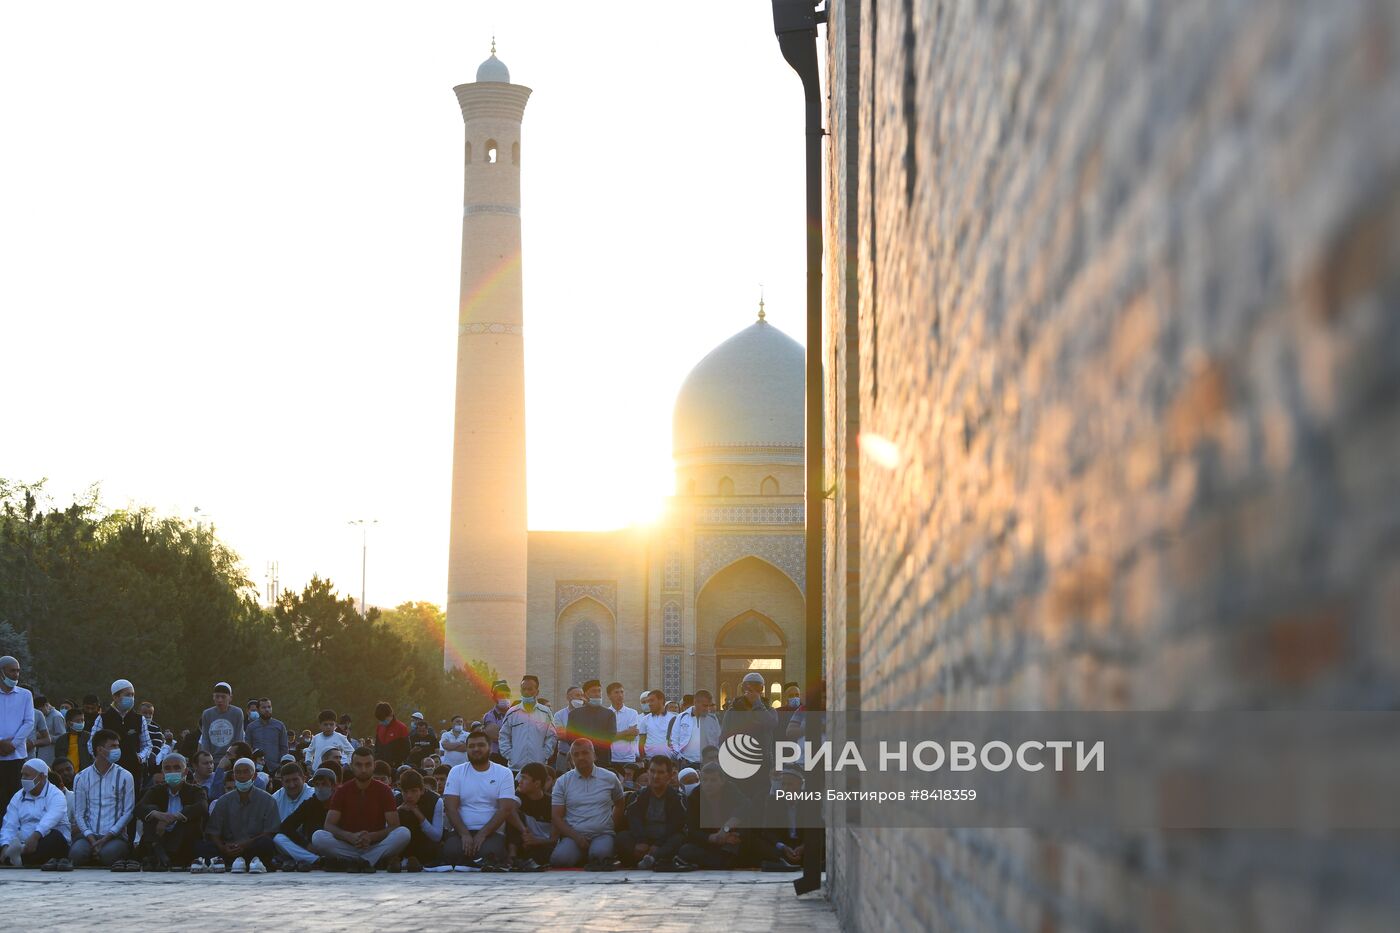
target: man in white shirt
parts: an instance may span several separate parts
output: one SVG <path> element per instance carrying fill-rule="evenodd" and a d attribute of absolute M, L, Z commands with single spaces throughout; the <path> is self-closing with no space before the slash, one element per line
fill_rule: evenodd
<path fill-rule="evenodd" d="M 458 715 L 453 717 L 450 730 L 445 730 L 441 735 L 439 743 L 441 762 L 451 768 L 466 763 L 468 736 L 463 716 Z"/>
<path fill-rule="evenodd" d="M 458 864 L 480 859 L 485 871 L 505 871 L 507 850 L 504 829 L 508 818 L 518 804 L 513 776 L 509 768 L 490 760 L 490 738 L 484 731 L 476 730 L 467 737 L 467 762 L 454 767 L 448 776 L 443 799 L 446 816 L 456 834 L 443 843 L 442 856 L 445 863 Z"/>
<path fill-rule="evenodd" d="M 644 761 L 648 761 L 657 756 L 671 756 L 668 740 L 668 733 L 675 714 L 667 711 L 664 690 L 654 689 L 649 692 L 646 702 L 649 710 L 640 717 L 639 730 Z"/>
<path fill-rule="evenodd" d="M 20 668 L 18 660 L 12 656 L 0 657 L 0 817 L 2 817 L 10 801 L 21 785 L 21 771 L 25 762 L 29 757 L 27 744 L 35 725 L 34 695 L 26 688 L 19 686 Z"/>
<path fill-rule="evenodd" d="M 337 731 L 338 722 L 336 714 L 333 710 L 327 709 L 320 712 L 318 719 L 321 731 L 311 739 L 306 751 L 305 762 L 313 770 L 321 766 L 325 752 L 332 749 L 339 750 L 342 764 L 348 763 L 354 751 L 354 746 L 345 735 Z"/>
<path fill-rule="evenodd" d="M 569 753 L 573 738 L 567 730 L 567 724 L 570 711 L 585 706 L 585 695 L 580 685 L 571 685 L 566 692 L 567 701 L 553 716 L 557 739 L 555 761 L 551 763 L 558 773 L 569 768 Z"/>
<path fill-rule="evenodd" d="M 613 682 L 607 686 L 607 693 L 616 718 L 616 736 L 611 748 L 611 765 L 614 771 L 618 773 L 623 765 L 637 762 L 637 738 L 640 732 L 640 713 L 635 709 L 625 705 L 625 691 L 621 683 Z"/>
<path fill-rule="evenodd" d="M 121 758 L 120 737 L 114 732 L 103 729 L 92 737 L 93 764 L 78 774 L 75 780 L 75 807 L 74 818 L 81 836 L 73 841 L 69 857 L 75 866 L 97 861 L 107 868 L 119 860 L 126 860 L 130 852 L 127 831 L 135 810 L 134 780 L 130 772 L 118 765 Z"/>
<path fill-rule="evenodd" d="M 699 772 L 703 748 L 719 745 L 721 734 L 721 725 L 717 717 L 713 715 L 713 700 L 709 690 L 700 690 L 695 694 L 692 706 L 678 715 L 670 727 L 669 747 L 671 755 L 676 758 L 682 769 L 691 768 Z"/>
<path fill-rule="evenodd" d="M 48 763 L 36 758 L 23 764 L 21 788 L 9 802 L 0 830 L 0 858 L 14 866 L 29 866 L 40 865 L 67 855 L 69 839 L 66 796 L 61 789 L 51 785 L 47 779 L 49 771 Z"/>

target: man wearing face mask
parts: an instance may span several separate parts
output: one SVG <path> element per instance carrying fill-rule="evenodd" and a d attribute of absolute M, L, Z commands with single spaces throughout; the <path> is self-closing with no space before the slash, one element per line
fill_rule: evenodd
<path fill-rule="evenodd" d="M 51 786 L 47 780 L 49 767 L 42 759 L 34 758 L 24 763 L 21 770 L 21 788 L 10 800 L 0 829 L 0 859 L 15 867 L 40 865 L 65 857 L 68 851 L 67 800 L 61 789 Z"/>
<path fill-rule="evenodd" d="M 298 872 L 308 872 L 315 868 L 325 868 L 327 862 L 310 849 L 311 839 L 316 832 L 324 829 L 328 803 L 333 796 L 337 783 L 336 773 L 327 768 L 320 768 L 312 774 L 311 784 L 302 791 L 300 804 L 283 818 L 274 839 L 275 845 L 284 858 L 295 865 Z M 288 770 L 284 768 L 284 792 L 287 788 Z"/>
<path fill-rule="evenodd" d="M 88 746 L 90 734 L 86 730 L 85 713 L 81 707 L 72 707 L 65 713 L 66 732 L 55 740 L 55 762 L 64 757 L 71 762 L 77 770 L 82 770 L 92 764 L 92 756 Z"/>
<path fill-rule="evenodd" d="M 150 700 L 139 703 L 139 712 L 146 725 L 147 730 L 150 736 L 150 753 L 146 763 L 147 771 L 151 774 L 153 782 L 159 785 L 160 765 L 167 753 L 165 749 L 166 741 L 163 729 L 154 722 L 155 709 L 153 704 Z"/>
<path fill-rule="evenodd" d="M 186 868 L 193 862 L 195 844 L 202 838 L 208 810 L 207 796 L 203 788 L 185 780 L 186 760 L 179 752 L 170 752 L 162 761 L 159 781 L 145 792 L 135 807 L 136 820 L 143 828 L 140 850 L 143 869 L 158 872 Z"/>
<path fill-rule="evenodd" d="M 407 756 L 409 745 L 409 727 L 397 718 L 391 705 L 386 702 L 381 702 L 376 705 L 375 712 L 376 726 L 374 751 L 376 760 L 388 763 L 392 768 L 396 768 L 402 764 Z"/>
<path fill-rule="evenodd" d="M 440 757 L 443 764 L 452 767 L 465 763 L 467 759 L 467 749 L 468 737 L 463 716 L 458 715 L 453 717 L 450 730 L 443 732 L 439 741 Z"/>
<path fill-rule="evenodd" d="M 91 742 L 94 763 L 75 777 L 74 817 L 80 836 L 74 839 L 69 857 L 74 866 L 97 862 L 107 868 L 127 859 L 130 849 L 127 833 L 135 810 L 135 782 L 131 773 L 119 765 L 122 758 L 121 739 L 114 731 L 102 729 L 93 734 Z"/>
<path fill-rule="evenodd" d="M 241 757 L 233 765 L 234 791 L 221 795 L 211 812 L 206 831 L 206 837 L 197 847 L 198 854 L 208 858 L 221 859 L 231 873 L 264 873 L 273 865 L 276 851 L 272 838 L 279 828 L 277 807 L 271 795 L 255 786 L 256 768 L 251 758 Z"/>
<path fill-rule="evenodd" d="M 585 704 L 571 713 L 568 720 L 569 730 L 575 744 L 579 741 L 586 739 L 594 745 L 594 765 L 606 770 L 611 768 L 613 742 L 617 735 L 618 728 L 616 712 L 603 702 L 601 681 L 592 678 L 584 683 Z"/>
<path fill-rule="evenodd" d="M 0 657 L 0 817 L 2 817 L 13 795 L 20 789 L 21 773 L 27 756 L 27 744 L 35 725 L 35 712 L 32 692 L 19 685 L 20 667 L 18 660 L 11 656 Z"/>
<path fill-rule="evenodd" d="M 520 683 L 521 701 L 509 709 L 501 726 L 499 738 L 500 751 L 511 770 L 518 773 L 524 765 L 533 762 L 544 764 L 549 762 L 556 748 L 557 738 L 551 712 L 548 707 L 538 701 L 539 680 L 537 676 L 526 674 Z"/>
<path fill-rule="evenodd" d="M 702 750 L 706 747 L 719 745 L 721 730 L 719 721 L 713 714 L 713 702 L 711 693 L 707 690 L 698 690 L 694 696 L 690 707 L 682 712 L 672 721 L 668 738 L 669 750 L 681 769 L 693 769 L 698 772 L 702 764 Z"/>
<path fill-rule="evenodd" d="M 500 680 L 493 684 L 494 705 L 481 717 L 481 727 L 490 739 L 490 750 L 491 760 L 504 765 L 504 758 L 500 755 L 499 738 L 500 729 L 511 706 L 509 688 L 506 681 Z"/>
<path fill-rule="evenodd" d="M 581 686 L 575 685 L 569 687 L 566 694 L 567 702 L 553 716 L 557 739 L 555 760 L 553 764 L 557 772 L 561 773 L 570 767 L 569 752 L 573 739 L 568 730 L 568 719 L 572 710 L 578 709 L 585 705 L 585 697 Z"/>
<path fill-rule="evenodd" d="M 120 763 L 139 784 L 143 776 L 143 764 L 151 754 L 151 741 L 146 722 L 135 708 L 135 692 L 130 680 L 119 679 L 111 684 L 112 704 L 100 713 L 93 732 L 104 730 L 116 733 L 120 740 L 121 758 Z"/>

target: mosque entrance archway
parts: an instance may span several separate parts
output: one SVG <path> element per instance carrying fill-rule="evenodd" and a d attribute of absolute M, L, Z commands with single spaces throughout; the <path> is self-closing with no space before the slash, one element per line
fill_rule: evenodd
<path fill-rule="evenodd" d="M 762 657 L 720 656 L 717 660 L 716 682 L 718 686 L 718 702 L 722 708 L 727 708 L 730 701 L 742 693 L 742 679 L 748 672 L 755 671 L 763 675 L 768 686 L 770 703 L 775 696 L 781 696 L 781 685 L 786 679 L 785 659 L 781 657 Z"/>
<path fill-rule="evenodd" d="M 713 574 L 697 595 L 694 669 L 695 687 L 710 690 L 717 702 L 726 702 L 741 693 L 739 686 L 745 673 L 755 670 L 764 675 L 769 700 L 781 697 L 781 685 L 790 673 L 802 670 L 805 656 L 803 638 L 804 599 L 796 584 L 776 566 L 756 556 L 746 556 Z M 765 667 L 749 666 L 760 661 Z"/>
<path fill-rule="evenodd" d="M 716 639 L 716 698 L 723 708 L 742 693 L 742 680 L 747 673 L 756 672 L 764 677 L 767 695 L 770 700 L 781 696 L 782 685 L 786 679 L 786 640 L 781 629 L 763 613 L 749 609 L 729 620 L 721 629 Z"/>

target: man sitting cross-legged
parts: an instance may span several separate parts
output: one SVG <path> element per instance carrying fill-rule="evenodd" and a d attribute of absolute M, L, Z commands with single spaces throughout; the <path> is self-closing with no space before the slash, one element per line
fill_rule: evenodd
<path fill-rule="evenodd" d="M 484 730 L 473 730 L 467 738 L 467 762 L 453 767 L 448 776 L 443 796 L 446 816 L 456 833 L 443 843 L 443 861 L 454 864 L 480 860 L 485 871 L 506 871 L 506 843 L 504 826 L 517 804 L 513 775 L 506 766 L 490 761 L 490 738 Z"/>
<path fill-rule="evenodd" d="M 754 832 L 749 827 L 752 809 L 748 800 L 726 777 L 718 763 L 705 764 L 701 770 L 700 789 L 690 795 L 687 801 L 686 840 L 677 857 L 686 863 L 708 869 L 723 869 L 751 866 L 757 861 L 754 855 Z"/>
<path fill-rule="evenodd" d="M 327 862 L 311 850 L 311 840 L 316 832 L 324 829 L 328 805 L 338 784 L 338 776 L 332 768 L 320 768 L 313 775 L 309 786 L 312 792 L 309 798 L 304 792 L 298 795 L 302 800 L 291 813 L 284 817 L 274 838 L 274 843 L 283 858 L 301 872 L 311 871 L 314 867 L 339 868 L 344 866 L 337 861 Z M 296 780 L 284 775 L 284 791 L 289 781 Z"/>
<path fill-rule="evenodd" d="M 507 836 L 515 857 L 511 863 L 511 871 L 528 872 L 545 870 L 559 834 L 553 825 L 551 796 L 545 789 L 549 779 L 545 765 L 538 762 L 525 764 L 520 772 L 517 786 L 518 808 L 507 821 Z"/>
<path fill-rule="evenodd" d="M 134 780 L 130 772 L 118 765 L 122 755 L 119 735 L 105 728 L 92 736 L 93 764 L 79 773 L 75 779 L 74 819 L 80 835 L 74 839 L 68 856 L 75 867 L 98 861 L 105 867 L 127 861 L 129 850 L 128 833 L 135 807 Z"/>
<path fill-rule="evenodd" d="M 621 782 L 612 771 L 595 766 L 594 744 L 589 741 L 574 741 L 570 754 L 574 769 L 557 777 L 552 793 L 552 821 L 560 837 L 550 856 L 550 864 L 557 867 L 575 867 L 587 860 L 589 870 L 612 870 L 614 850 L 613 805 L 624 797 Z"/>
<path fill-rule="evenodd" d="M 136 806 L 136 820 L 144 828 L 139 852 L 143 857 L 143 869 L 158 871 L 187 867 L 193 862 L 196 843 L 202 838 L 207 816 L 207 797 L 204 789 L 185 780 L 186 758 L 177 752 L 170 752 L 163 760 L 160 774 L 161 780 L 146 791 Z"/>
<path fill-rule="evenodd" d="M 683 843 L 686 823 L 686 808 L 680 793 L 671 783 L 673 763 L 669 757 L 659 754 L 652 757 L 649 764 L 649 779 L 646 786 L 637 792 L 635 799 L 626 809 L 624 820 L 626 828 L 617 834 L 617 852 L 624 864 L 644 868 L 671 867 Z"/>
<path fill-rule="evenodd" d="M 372 749 L 363 746 L 355 749 L 351 757 L 352 779 L 339 786 L 330 800 L 324 828 L 313 833 L 311 848 L 322 856 L 348 860 L 351 872 L 372 873 L 380 861 L 384 861 L 389 871 L 396 872 L 400 869 L 399 856 L 411 839 L 410 831 L 401 825 L 393 793 L 387 785 L 374 779 L 375 758 Z"/>
<path fill-rule="evenodd" d="M 0 851 L 5 861 L 14 866 L 35 866 L 62 859 L 68 854 L 69 834 L 67 799 L 62 789 L 49 783 L 49 765 L 38 757 L 23 763 L 21 770 L 21 789 L 9 800 L 0 829 Z"/>
<path fill-rule="evenodd" d="M 271 795 L 255 785 L 256 769 L 251 758 L 241 757 L 234 762 L 231 772 L 234 784 L 233 790 L 220 796 L 213 809 L 206 828 L 206 838 L 198 844 L 196 854 L 205 859 L 203 867 L 218 873 L 226 865 L 231 872 L 261 873 L 275 867 L 275 849 L 273 837 L 278 827 L 277 806 Z M 197 863 L 193 870 L 198 871 L 201 866 Z"/>

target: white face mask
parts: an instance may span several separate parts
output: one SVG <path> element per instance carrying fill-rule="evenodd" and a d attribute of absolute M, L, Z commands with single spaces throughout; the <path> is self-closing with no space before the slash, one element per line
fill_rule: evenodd
<path fill-rule="evenodd" d="M 585 705 L 585 701 L 580 698 L 570 700 L 571 707 L 576 709 L 581 708 Z"/>

